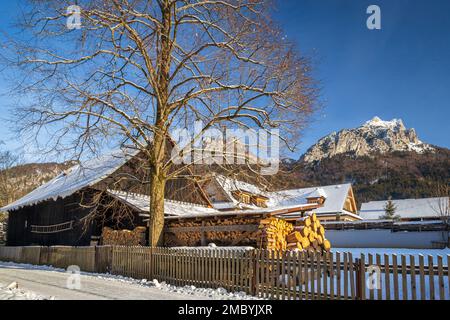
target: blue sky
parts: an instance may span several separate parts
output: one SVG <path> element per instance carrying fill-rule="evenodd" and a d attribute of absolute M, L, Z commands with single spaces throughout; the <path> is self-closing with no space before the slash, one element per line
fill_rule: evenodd
<path fill-rule="evenodd" d="M 355 127 L 377 115 L 383 119 L 402 118 L 407 127 L 414 127 L 423 141 L 450 148 L 448 122 L 450 115 L 450 20 L 450 1 L 446 0 L 311 0 L 280 0 L 275 15 L 290 40 L 297 43 L 302 53 L 313 58 L 316 78 L 321 81 L 323 109 L 315 116 L 315 120 L 304 133 L 300 150 L 293 158 L 297 157 L 319 138 L 333 131 Z M 8 110 L 12 101 L 4 94 L 0 99 L 0 140 L 7 141 L 7 148 L 18 148 L 22 143 L 11 133 Z M 11 26 L 21 0 L 2 2 L 0 9 L 0 30 L 15 31 Z M 381 7 L 382 30 L 368 30 L 366 26 L 366 9 L 371 3 Z M 7 84 L 4 79 L 0 79 L 0 92 L 4 93 Z"/>
<path fill-rule="evenodd" d="M 407 127 L 414 127 L 423 141 L 450 148 L 448 121 L 450 114 L 450 18 L 450 1 L 446 0 L 369 0 L 298 0 L 296 1 L 280 1 L 276 16 L 290 40 L 296 42 L 303 53 L 312 57 L 315 61 L 316 71 L 315 75 L 321 82 L 324 109 L 316 116 L 316 120 L 304 134 L 301 151 L 313 144 L 317 139 L 333 131 L 358 126 L 377 115 L 383 119 L 401 118 Z M 381 10 L 382 30 L 369 30 L 366 26 L 367 15 L 366 10 L 370 4 L 377 4 Z"/>

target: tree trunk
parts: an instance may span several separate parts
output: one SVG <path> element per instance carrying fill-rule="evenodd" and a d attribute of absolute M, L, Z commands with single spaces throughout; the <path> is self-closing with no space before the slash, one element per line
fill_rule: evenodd
<path fill-rule="evenodd" d="M 149 245 L 153 247 L 163 245 L 164 211 L 164 203 L 165 187 L 167 179 L 164 170 L 164 161 L 166 157 L 166 147 L 168 127 L 167 121 L 169 112 L 168 102 L 169 96 L 169 79 L 171 60 L 171 42 L 170 38 L 171 32 L 171 2 L 167 0 L 160 2 L 162 18 L 162 27 L 159 35 L 161 44 L 161 48 L 157 58 L 158 87 L 159 97 L 158 96 L 155 124 L 155 128 L 151 153 L 151 167 L 150 178 L 151 182 L 150 197 L 149 241 Z"/>
<path fill-rule="evenodd" d="M 152 172 L 151 175 L 150 198 L 150 217 L 148 226 L 149 228 L 149 244 L 151 247 L 162 246 L 163 244 L 164 213 L 164 194 L 166 181 L 156 172 Z"/>

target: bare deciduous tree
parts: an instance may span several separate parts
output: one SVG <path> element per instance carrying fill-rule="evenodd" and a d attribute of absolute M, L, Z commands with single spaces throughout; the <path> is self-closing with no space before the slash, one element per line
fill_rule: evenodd
<path fill-rule="evenodd" d="M 449 238 L 450 230 L 450 189 L 448 184 L 438 183 L 434 191 L 434 195 L 437 199 L 430 204 L 431 208 L 437 213 L 439 217 L 446 227 L 446 231 L 447 230 L 443 236 L 445 242 L 449 243 L 450 237 Z"/>
<path fill-rule="evenodd" d="M 195 121 L 202 121 L 201 133 L 216 127 L 253 128 L 268 131 L 275 127 L 280 130 L 279 136 L 287 148 L 292 148 L 315 106 L 318 91 L 310 75 L 310 63 L 300 55 L 271 19 L 272 2 L 263 0 L 94 0 L 78 1 L 81 11 L 81 29 L 68 30 L 67 19 L 72 17 L 73 12 L 67 10 L 73 1 L 48 0 L 44 1 L 29 1 L 21 26 L 23 33 L 10 39 L 7 45 L 12 50 L 4 56 L 23 76 L 15 91 L 27 97 L 22 107 L 16 109 L 22 134 L 33 134 L 36 142 L 44 143 L 45 150 L 83 155 L 87 152 L 97 152 L 113 145 L 131 145 L 145 155 L 150 168 L 150 245 L 160 245 L 164 218 L 164 195 L 166 182 L 180 174 L 185 168 L 174 169 L 173 158 L 167 156 L 171 130 L 176 127 L 192 128 Z"/>
<path fill-rule="evenodd" d="M 0 150 L 0 208 L 11 202 L 15 200 L 20 193 L 20 187 L 14 184 L 13 177 L 12 173 L 10 169 L 19 164 L 19 156 L 16 155 L 9 151 Z M 0 140 L 0 146 L 2 143 Z"/>

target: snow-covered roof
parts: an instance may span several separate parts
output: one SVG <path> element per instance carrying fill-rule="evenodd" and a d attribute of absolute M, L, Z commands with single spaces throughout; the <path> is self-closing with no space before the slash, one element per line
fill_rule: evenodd
<path fill-rule="evenodd" d="M 436 218 L 440 216 L 440 209 L 447 201 L 447 207 L 448 205 L 449 197 L 443 197 L 439 198 L 408 199 L 400 200 L 392 200 L 396 208 L 395 215 L 398 215 L 402 218 L 407 219 Z M 373 220 L 378 219 L 385 214 L 385 208 L 387 200 L 383 201 L 372 201 L 367 203 L 363 203 L 361 207 L 360 214 L 361 217 L 366 220 Z"/>
<path fill-rule="evenodd" d="M 221 175 L 217 175 L 219 176 L 215 176 L 216 180 L 228 195 L 232 198 L 233 198 L 230 192 L 239 190 L 240 191 L 245 191 L 254 194 L 259 194 L 263 195 L 264 193 L 265 192 L 258 187 L 252 184 L 241 181 L 223 176 Z"/>
<path fill-rule="evenodd" d="M 308 198 L 321 198 L 319 197 L 327 198 L 327 195 L 325 191 L 320 187 L 318 188 L 316 188 L 309 196 L 308 194 Z"/>
<path fill-rule="evenodd" d="M 202 205 L 184 202 L 168 200 L 166 199 L 164 204 L 165 206 L 165 216 L 181 216 L 190 215 L 201 216 L 206 215 L 217 214 L 219 211 L 215 209 L 207 207 Z M 149 196 L 140 194 L 126 192 L 113 190 L 108 190 L 108 193 L 117 198 L 137 209 L 143 212 L 149 212 L 150 198 Z"/>
<path fill-rule="evenodd" d="M 350 190 L 352 184 L 341 184 L 337 185 L 332 185 L 326 186 L 305 188 L 266 193 L 269 198 L 268 205 L 269 207 L 280 206 L 285 206 L 297 204 L 306 204 L 308 198 L 317 197 L 317 194 L 322 194 L 326 199 L 322 206 L 321 206 L 313 211 L 317 214 L 336 213 L 343 212 L 344 205 Z"/>
<path fill-rule="evenodd" d="M 80 190 L 87 187 L 92 186 L 104 179 L 113 173 L 128 161 L 131 157 L 135 156 L 138 152 L 134 150 L 116 150 L 109 154 L 92 159 L 71 168 L 63 172 L 48 182 L 42 185 L 28 194 L 14 202 L 0 209 L 2 211 L 10 211 L 51 199 L 55 200 L 59 198 L 64 198 L 71 195 Z"/>
<path fill-rule="evenodd" d="M 302 206 L 306 206 L 309 204 L 298 205 L 300 204 L 293 204 L 286 206 L 280 206 L 269 208 L 264 208 L 258 207 L 254 209 L 229 211 L 222 211 L 202 205 L 184 202 L 168 200 L 166 198 L 165 203 L 165 217 L 180 217 L 187 218 L 207 216 L 212 215 L 216 216 L 239 215 L 266 214 L 273 212 L 278 212 L 280 211 L 301 208 Z M 146 195 L 113 190 L 108 190 L 108 193 L 127 204 L 144 213 L 149 212 L 150 197 Z"/>
<path fill-rule="evenodd" d="M 222 176 L 216 176 L 216 180 L 223 189 L 232 203 L 236 206 L 242 205 L 232 196 L 232 192 L 237 190 L 244 191 L 264 196 L 268 198 L 267 205 L 267 209 L 275 210 L 288 208 L 299 207 L 308 204 L 307 198 L 323 197 L 326 199 L 323 205 L 313 211 L 319 214 L 343 212 L 345 202 L 352 184 L 344 184 L 305 188 L 273 192 L 265 192 L 255 185 Z M 258 209 L 258 207 L 250 205 L 244 205 L 252 209 Z M 223 202 L 219 202 L 220 206 L 224 206 Z M 214 202 L 213 204 L 216 208 L 220 209 Z"/>
<path fill-rule="evenodd" d="M 239 191 L 248 192 L 255 195 L 259 195 L 266 196 L 265 192 L 255 185 L 234 179 L 226 177 L 221 175 L 216 175 L 215 179 L 226 195 L 229 201 L 213 202 L 213 206 L 217 209 L 237 208 L 258 209 L 258 207 L 251 204 L 244 204 L 239 202 L 233 195 L 233 191 Z"/>

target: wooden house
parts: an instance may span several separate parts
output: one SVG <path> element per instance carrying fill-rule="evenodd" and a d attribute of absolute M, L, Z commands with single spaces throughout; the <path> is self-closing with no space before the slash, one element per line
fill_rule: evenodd
<path fill-rule="evenodd" d="M 320 220 L 324 221 L 329 220 L 351 221 L 360 220 L 357 210 L 356 202 L 353 190 L 351 184 L 344 184 L 275 191 L 270 192 L 263 190 L 255 185 L 219 175 L 218 175 L 203 187 L 208 194 L 213 207 L 220 211 L 249 210 L 259 210 L 263 208 L 267 211 L 286 211 L 281 217 L 289 220 L 293 220 L 297 219 L 308 212 L 315 212 Z"/>
<path fill-rule="evenodd" d="M 1 209 L 9 213 L 8 224 L 7 245 L 13 246 L 34 245 L 63 245 L 84 246 L 95 243 L 100 237 L 104 226 L 127 229 L 147 225 L 137 210 L 118 201 L 115 193 L 110 191 L 147 193 L 148 184 L 143 183 L 148 173 L 137 152 L 119 150 L 105 156 L 88 161 L 69 169 L 25 196 Z M 209 206 L 209 200 L 198 187 L 194 180 L 181 179 L 168 182 L 166 189 L 166 198 L 176 201 L 183 200 L 205 206 Z"/>

